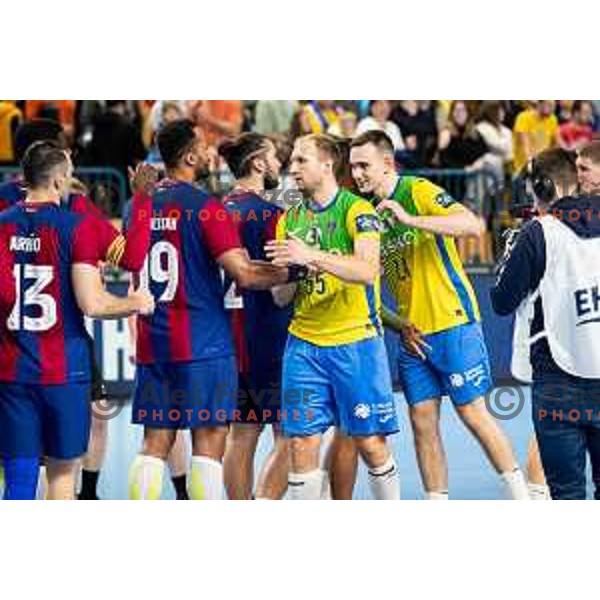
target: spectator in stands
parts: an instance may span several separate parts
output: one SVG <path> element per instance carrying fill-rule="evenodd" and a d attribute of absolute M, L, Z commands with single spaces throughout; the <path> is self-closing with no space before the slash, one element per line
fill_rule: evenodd
<path fill-rule="evenodd" d="M 568 150 L 575 150 L 587 143 L 593 140 L 595 136 L 593 127 L 594 121 L 594 110 L 591 101 L 579 100 L 573 103 L 571 120 L 560 125 L 558 134 L 560 146 Z"/>
<path fill-rule="evenodd" d="M 437 144 L 437 129 L 435 108 L 431 101 L 402 100 L 396 108 L 392 111 L 391 118 L 399 128 L 404 142 L 405 147 L 408 152 L 404 162 L 405 168 L 420 168 L 429 166 L 436 150 Z"/>
<path fill-rule="evenodd" d="M 439 152 L 439 165 L 446 168 L 453 168 L 469 170 L 476 170 L 483 167 L 483 158 L 487 150 L 487 146 L 475 126 L 473 117 L 469 114 L 467 103 L 461 100 L 452 101 L 448 122 L 445 128 L 440 131 L 438 144 Z"/>
<path fill-rule="evenodd" d="M 159 101 L 154 105 L 159 105 L 160 111 L 158 118 L 154 118 L 152 110 L 145 124 L 145 128 L 152 128 L 151 133 L 151 144 L 146 158 L 146 162 L 157 165 L 162 165 L 162 160 L 155 139 L 156 134 L 161 127 L 176 120 L 185 118 L 186 114 L 186 107 L 184 102 L 180 101 Z"/>
<path fill-rule="evenodd" d="M 255 121 L 254 130 L 259 133 L 266 135 L 276 133 L 284 133 L 289 131 L 293 117 L 298 107 L 298 101 L 282 100 L 258 100 L 255 107 Z"/>
<path fill-rule="evenodd" d="M 119 171 L 128 182 L 128 168 L 133 166 L 145 159 L 147 153 L 141 139 L 141 132 L 132 124 L 126 101 L 122 100 L 107 100 L 103 111 L 94 120 L 91 140 L 85 151 L 84 160 L 85 164 L 98 167 L 112 167 Z"/>
<path fill-rule="evenodd" d="M 164 121 L 164 106 L 169 103 L 169 108 L 167 112 L 171 115 L 174 110 L 182 116 L 177 118 L 188 118 L 188 102 L 184 100 L 158 100 L 153 102 L 149 107 L 146 101 L 138 101 L 138 110 L 143 121 L 142 130 L 142 139 L 146 147 L 149 148 L 153 145 L 155 136 L 162 125 Z"/>
<path fill-rule="evenodd" d="M 486 146 L 487 151 L 482 158 L 482 166 L 493 174 L 499 185 L 504 181 L 507 165 L 512 161 L 513 153 L 512 132 L 504 124 L 505 112 L 501 101 L 483 101 L 479 109 L 479 114 L 476 129 Z"/>
<path fill-rule="evenodd" d="M 358 124 L 356 131 L 357 135 L 373 130 L 379 130 L 385 132 L 392 142 L 395 152 L 404 150 L 405 146 L 399 127 L 390 119 L 391 111 L 391 105 L 389 100 L 370 100 L 370 115 L 362 119 Z"/>
<path fill-rule="evenodd" d="M 220 142 L 227 138 L 236 136 L 241 133 L 243 121 L 243 104 L 241 100 L 202 100 L 191 103 L 191 116 L 201 131 L 204 137 L 205 143 L 210 147 L 216 148 Z"/>
<path fill-rule="evenodd" d="M 484 158 L 488 149 L 487 145 L 475 126 L 474 117 L 470 115 L 467 103 L 461 100 L 451 102 L 447 126 L 440 131 L 438 161 L 440 166 L 447 168 L 462 169 L 466 171 L 475 171 L 484 168 Z M 448 188 L 459 201 L 469 206 L 482 222 L 482 230 L 487 232 L 477 238 L 462 238 L 457 241 L 457 247 L 463 261 L 490 263 L 493 256 L 491 238 L 487 229 L 487 220 L 483 210 L 483 205 L 485 190 L 485 182 L 479 177 L 454 178 L 454 184 Z"/>
<path fill-rule="evenodd" d="M 328 133 L 342 138 L 351 139 L 356 135 L 357 121 L 358 121 L 356 113 L 350 110 L 346 110 L 340 115 L 339 119 L 328 128 Z"/>
<path fill-rule="evenodd" d="M 342 111 L 333 100 L 310 100 L 300 110 L 299 117 L 300 134 L 321 133 L 326 133 L 331 125 L 337 122 Z"/>
<path fill-rule="evenodd" d="M 14 142 L 15 134 L 22 120 L 22 113 L 16 106 L 14 101 L 1 100 L 0 103 L 0 164 L 12 164 L 15 160 Z"/>
<path fill-rule="evenodd" d="M 554 100 L 538 100 L 530 102 L 530 106 L 521 112 L 517 117 L 514 125 L 513 132 L 514 172 L 518 173 L 532 158 L 544 150 L 556 146 L 558 142 L 558 121 L 554 111 Z"/>
<path fill-rule="evenodd" d="M 75 139 L 75 123 L 77 104 L 77 100 L 27 100 L 25 103 L 25 116 L 26 120 L 41 118 L 52 120 L 60 123 L 64 130 L 69 144 L 72 144 Z"/>

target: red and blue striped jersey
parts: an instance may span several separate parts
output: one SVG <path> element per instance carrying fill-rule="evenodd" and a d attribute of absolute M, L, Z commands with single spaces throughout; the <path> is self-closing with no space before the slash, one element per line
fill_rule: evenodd
<path fill-rule="evenodd" d="M 126 237 L 111 223 L 108 217 L 88 197 L 78 194 L 70 194 L 61 205 L 69 211 L 84 214 L 93 219 L 95 223 L 97 239 L 100 246 L 100 260 L 133 272 L 140 270 L 147 254 L 150 236 L 149 225 L 151 206 L 150 198 L 145 195 L 136 195 L 133 200 L 131 223 Z M 19 178 L 0 185 L 0 211 L 25 200 L 27 193 L 27 189 Z"/>
<path fill-rule="evenodd" d="M 164 179 L 153 194 L 150 249 L 143 269 L 136 278 L 141 287 L 150 291 L 157 304 L 152 316 L 139 316 L 137 320 L 137 359 L 140 364 L 191 361 L 230 356 L 234 354 L 231 329 L 223 304 L 223 283 L 216 259 L 227 251 L 241 247 L 237 230 L 221 202 L 188 183 Z"/>
<path fill-rule="evenodd" d="M 83 263 L 96 266 L 100 258 L 97 231 L 93 219 L 61 209 L 60 205 L 22 202 L 0 213 L 0 257 L 9 264 L 2 268 L 2 286 L 11 285 L 14 293 L 10 299 L 12 306 L 2 305 L 0 324 L 0 381 L 48 385 L 90 381 L 91 360 L 89 338 L 84 325 L 84 317 L 77 304 L 72 283 L 72 264 Z M 0 297 L 0 302 L 7 302 L 4 292 Z M 11 281 L 7 283 L 7 273 L 11 273 Z"/>
<path fill-rule="evenodd" d="M 292 313 L 292 307 L 281 308 L 276 305 L 270 290 L 237 290 L 235 281 L 225 276 L 226 296 L 226 306 L 230 311 L 238 361 L 238 368 L 241 373 L 248 373 L 267 368 L 274 362 L 282 359 L 287 337 L 287 332 Z M 266 242 L 275 239 L 277 223 L 284 211 L 278 206 L 271 204 L 255 193 L 245 192 L 232 194 L 224 199 L 224 204 L 238 229 L 242 244 L 252 260 L 266 260 L 264 248 Z"/>

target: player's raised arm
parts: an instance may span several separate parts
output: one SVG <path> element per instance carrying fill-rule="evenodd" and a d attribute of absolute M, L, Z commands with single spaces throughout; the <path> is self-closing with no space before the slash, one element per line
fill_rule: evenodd
<path fill-rule="evenodd" d="M 443 213 L 433 205 L 434 201 L 429 203 L 433 207 L 432 214 L 422 215 L 411 215 L 397 202 L 393 200 L 384 200 L 377 205 L 377 211 L 382 214 L 389 210 L 396 221 L 404 225 L 431 232 L 440 235 L 455 237 L 473 236 L 478 237 L 484 233 L 485 229 L 483 221 L 463 205 L 449 199 L 451 210 L 445 210 L 442 206 Z M 444 195 L 449 198 L 448 194 Z"/>
<path fill-rule="evenodd" d="M 134 193 L 131 213 L 127 223 L 127 232 L 124 236 L 98 208 L 92 205 L 88 199 L 78 198 L 71 205 L 72 211 L 84 213 L 94 220 L 97 230 L 97 236 L 100 246 L 100 255 L 102 260 L 112 265 L 134 272 L 141 271 L 149 248 L 151 232 L 150 225 L 152 213 L 151 192 L 158 178 L 158 172 L 154 166 L 146 164 L 139 164 L 135 171 L 130 170 L 130 180 L 132 189 Z"/>
<path fill-rule="evenodd" d="M 119 297 L 106 291 L 98 267 L 98 263 L 101 258 L 101 248 L 98 237 L 95 220 L 85 217 L 78 226 L 73 238 L 71 274 L 75 296 L 78 306 L 87 317 L 106 319 L 125 317 L 135 314 L 151 314 L 154 309 L 154 299 L 148 292 L 140 291 L 131 293 L 126 297 Z"/>
<path fill-rule="evenodd" d="M 111 319 L 131 316 L 137 314 L 149 315 L 154 311 L 154 301 L 151 295 L 143 291 L 132 292 L 127 297 L 121 297 L 111 294 L 104 288 L 98 268 L 88 264 L 80 263 L 73 265 L 72 277 L 77 303 L 86 316 L 99 319 Z"/>

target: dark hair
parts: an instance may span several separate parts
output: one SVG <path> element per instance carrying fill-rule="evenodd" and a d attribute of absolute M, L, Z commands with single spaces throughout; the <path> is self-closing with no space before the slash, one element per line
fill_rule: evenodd
<path fill-rule="evenodd" d="M 255 132 L 248 132 L 240 135 L 237 138 L 223 141 L 218 148 L 218 153 L 226 162 L 235 177 L 238 178 L 248 175 L 250 171 L 251 160 L 264 151 L 270 139 L 266 136 Z"/>
<path fill-rule="evenodd" d="M 302 138 L 313 142 L 318 150 L 328 156 L 333 161 L 333 171 L 337 180 L 345 179 L 346 173 L 346 168 L 348 161 L 350 146 L 348 140 L 335 135 L 318 133 L 320 134 L 309 134 L 302 137 Z"/>
<path fill-rule="evenodd" d="M 543 151 L 526 166 L 527 173 L 526 177 L 531 179 L 536 195 L 545 202 L 549 202 L 556 196 L 560 197 L 564 196 L 564 191 L 567 187 L 577 185 L 578 181 L 575 153 L 559 148 L 554 148 Z"/>
<path fill-rule="evenodd" d="M 480 104 L 477 120 L 479 122 L 486 122 L 498 127 L 501 125 L 501 112 L 503 108 L 501 101 L 495 100 L 490 101 L 484 101 Z"/>
<path fill-rule="evenodd" d="M 34 119 L 24 123 L 18 127 L 15 137 L 15 156 L 18 161 L 21 162 L 27 150 L 32 144 L 42 141 L 51 141 L 58 143 L 64 134 L 64 129 L 58 122 L 48 119 Z"/>
<path fill-rule="evenodd" d="M 378 150 L 384 153 L 388 153 L 394 156 L 394 147 L 391 139 L 385 132 L 378 130 L 369 130 L 355 137 L 350 144 L 350 148 L 359 147 L 369 144 L 373 144 Z"/>
<path fill-rule="evenodd" d="M 194 127 L 194 123 L 188 119 L 180 119 L 167 124 L 159 130 L 157 137 L 157 144 L 162 160 L 167 168 L 172 168 L 176 167 L 183 156 L 196 140 L 196 133 Z"/>
<path fill-rule="evenodd" d="M 591 108 L 594 113 L 594 108 L 592 102 L 588 100 L 575 100 L 572 106 L 572 111 L 573 113 L 578 112 L 580 112 L 584 104 L 588 104 Z"/>
<path fill-rule="evenodd" d="M 55 170 L 59 166 L 67 162 L 67 154 L 56 142 L 48 141 L 39 141 L 30 146 L 25 153 L 22 162 L 22 167 L 25 183 L 28 188 L 34 188 L 44 187 L 48 185 Z"/>

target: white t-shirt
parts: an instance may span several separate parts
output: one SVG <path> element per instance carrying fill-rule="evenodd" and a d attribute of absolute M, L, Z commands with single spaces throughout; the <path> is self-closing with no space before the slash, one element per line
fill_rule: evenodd
<path fill-rule="evenodd" d="M 356 135 L 359 135 L 368 131 L 377 130 L 385 132 L 391 139 L 395 151 L 404 150 L 405 146 L 403 140 L 400 130 L 396 124 L 389 120 L 385 122 L 384 126 L 381 126 L 373 117 L 369 116 L 362 119 L 358 124 L 356 131 Z"/>

